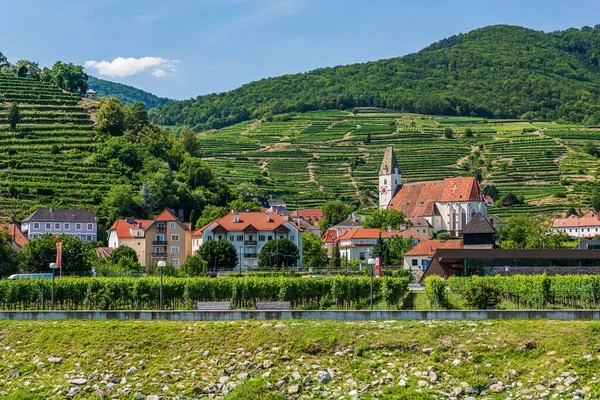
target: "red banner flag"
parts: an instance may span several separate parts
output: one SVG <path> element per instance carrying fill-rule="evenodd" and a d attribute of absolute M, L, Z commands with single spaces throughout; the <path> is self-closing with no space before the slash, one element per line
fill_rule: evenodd
<path fill-rule="evenodd" d="M 379 278 L 381 275 L 381 257 L 376 257 L 376 261 L 375 268 L 376 266 L 375 273 L 376 277 Z"/>
<path fill-rule="evenodd" d="M 56 258 L 56 263 L 58 267 L 58 269 L 61 269 L 62 253 L 62 242 L 56 242 L 57 253 Z"/>

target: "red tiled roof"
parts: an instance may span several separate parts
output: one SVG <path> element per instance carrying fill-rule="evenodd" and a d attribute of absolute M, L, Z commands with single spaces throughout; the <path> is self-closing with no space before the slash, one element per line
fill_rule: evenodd
<path fill-rule="evenodd" d="M 576 215 L 572 215 L 566 218 L 562 219 L 555 219 L 553 222 L 553 228 L 574 228 L 596 226 L 600 226 L 600 220 L 595 212 L 591 211 L 587 213 L 587 214 L 580 218 Z"/>
<path fill-rule="evenodd" d="M 477 181 L 474 177 L 458 177 L 456 178 L 448 178 L 444 179 L 442 192 L 438 201 L 441 202 L 479 201 L 481 201 L 481 198 Z"/>
<path fill-rule="evenodd" d="M 242 231 L 251 226 L 260 231 L 271 231 L 276 229 L 289 221 L 287 217 L 280 216 L 275 213 L 269 212 L 240 212 L 234 213 L 233 212 L 212 222 L 215 222 L 224 229 L 228 231 Z M 239 222 L 234 222 L 234 215 L 239 215 Z M 267 215 L 270 215 L 270 221 L 267 221 Z M 208 227 L 206 226 L 201 229 L 202 232 Z M 289 224 L 296 225 L 290 222 Z"/>
<path fill-rule="evenodd" d="M 444 241 L 436 240 L 426 240 L 420 242 L 405 254 L 405 256 L 433 256 L 434 252 L 439 249 L 463 249 L 463 240 L 448 240 Z"/>
<path fill-rule="evenodd" d="M 97 255 L 98 257 L 107 258 L 109 257 L 114 249 L 111 247 L 99 247 L 96 249 Z"/>
<path fill-rule="evenodd" d="M 166 209 L 153 220 L 158 221 L 178 221 L 177 217 L 176 217 L 168 210 Z"/>
<path fill-rule="evenodd" d="M 488 205 L 494 205 L 494 201 L 492 197 L 485 195 L 484 194 L 483 199 L 485 204 Z"/>
<path fill-rule="evenodd" d="M 141 229 L 146 229 L 148 225 L 150 225 L 154 220 L 135 220 L 134 223 L 130 224 L 125 219 L 121 219 L 116 221 L 111 227 L 110 230 L 115 230 L 117 234 L 117 237 L 121 239 L 126 238 L 132 238 L 130 231 L 130 228 L 139 229 L 139 224 L 141 224 Z"/>
<path fill-rule="evenodd" d="M 301 218 L 297 217 L 293 219 L 293 221 L 300 230 L 304 232 L 312 232 L 317 231 L 320 229 Z"/>
<path fill-rule="evenodd" d="M 337 237 L 337 230 L 333 229 L 330 229 L 323 235 L 322 240 L 325 243 L 333 243 L 336 241 Z"/>
<path fill-rule="evenodd" d="M 6 230 L 14 244 L 16 244 L 20 249 L 28 243 L 28 239 L 26 235 L 21 231 L 19 226 L 16 224 L 10 223 L 12 224 L 0 224 L 0 230 Z"/>
<path fill-rule="evenodd" d="M 431 227 L 431 224 L 423 217 L 409 217 L 411 218 L 406 218 L 406 220 L 411 222 L 413 226 L 418 227 Z"/>
<path fill-rule="evenodd" d="M 401 211 L 408 217 L 427 216 L 431 216 L 435 215 L 435 208 L 434 204 L 440 196 L 444 182 L 442 181 L 436 181 L 432 182 L 422 182 L 403 185 L 393 197 L 388 207 L 394 209 Z"/>
<path fill-rule="evenodd" d="M 303 210 L 298 210 L 294 211 L 291 215 L 292 218 L 296 218 L 299 217 L 305 220 L 315 221 L 319 221 L 323 218 L 323 214 L 322 210 L 316 209 L 301 209 Z"/>
<path fill-rule="evenodd" d="M 417 238 L 420 240 L 427 240 L 428 236 L 422 234 L 411 228 L 402 231 L 392 230 L 393 231 L 382 230 L 375 228 L 370 228 L 366 229 L 360 229 L 350 230 L 336 240 L 338 241 L 352 239 L 377 239 L 380 235 L 384 239 L 389 239 L 394 236 L 400 236 L 406 238 L 410 237 Z"/>

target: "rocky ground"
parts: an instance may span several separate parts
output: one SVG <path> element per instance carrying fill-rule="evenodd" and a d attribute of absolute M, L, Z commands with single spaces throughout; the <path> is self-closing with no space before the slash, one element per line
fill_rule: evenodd
<path fill-rule="evenodd" d="M 0 395 L 8 399 L 56 398 L 182 399 L 205 398 L 257 399 L 311 398 L 326 399 L 567 399 L 600 398 L 600 322 L 519 321 L 477 322 L 348 322 L 302 321 L 267 322 L 257 321 L 197 323 L 173 322 L 102 322 L 98 321 L 22 322 L 0 322 Z"/>

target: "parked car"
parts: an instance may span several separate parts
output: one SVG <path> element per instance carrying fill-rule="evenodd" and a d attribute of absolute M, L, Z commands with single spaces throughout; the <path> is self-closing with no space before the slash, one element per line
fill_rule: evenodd
<path fill-rule="evenodd" d="M 28 274 L 14 274 L 8 277 L 9 280 L 32 279 L 52 279 L 52 273 L 30 273 Z"/>

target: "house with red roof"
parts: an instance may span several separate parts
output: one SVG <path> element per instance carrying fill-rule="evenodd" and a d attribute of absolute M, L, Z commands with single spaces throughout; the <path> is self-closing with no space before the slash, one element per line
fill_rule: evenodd
<path fill-rule="evenodd" d="M 301 209 L 297 210 L 289 215 L 295 220 L 299 218 L 313 225 L 317 226 L 323 217 L 323 212 L 319 209 Z"/>
<path fill-rule="evenodd" d="M 15 249 L 19 250 L 26 245 L 29 241 L 27 234 L 23 233 L 19 225 L 14 223 L 8 224 L 0 224 L 0 231 L 7 233 L 12 243 L 12 245 Z"/>
<path fill-rule="evenodd" d="M 472 177 L 465 177 L 447 178 L 442 181 L 408 183 L 404 184 L 395 153 L 392 147 L 388 147 L 385 152 L 381 168 L 379 172 L 379 206 L 383 209 L 389 208 L 401 211 L 409 218 L 424 217 L 436 232 L 446 231 L 455 237 L 467 225 L 476 214 L 480 213 L 487 218 L 487 208 L 490 203 L 481 192 L 477 180 Z"/>
<path fill-rule="evenodd" d="M 553 222 L 552 231 L 556 233 L 563 232 L 574 238 L 582 238 L 591 239 L 600 234 L 600 219 L 595 211 L 590 211 L 582 217 L 575 215 L 570 215 L 569 217 L 561 219 L 554 219 Z"/>
<path fill-rule="evenodd" d="M 428 240 L 422 241 L 410 250 L 404 255 L 404 269 L 414 270 L 424 272 L 427 268 L 436 250 L 441 249 L 463 249 L 463 240 L 450 240 L 442 239 L 440 240 Z"/>
<path fill-rule="evenodd" d="M 409 228 L 402 230 L 382 230 L 375 228 L 363 228 L 350 230 L 334 240 L 339 244 L 341 259 L 356 260 L 365 260 L 369 258 L 377 239 L 381 236 L 384 241 L 388 241 L 395 236 L 399 236 L 407 239 L 412 238 L 413 244 L 417 245 L 421 241 L 430 239 L 429 237 L 417 231 L 413 228 Z"/>
<path fill-rule="evenodd" d="M 120 246 L 127 246 L 133 248 L 136 252 L 138 260 L 143 267 L 153 265 L 160 261 L 165 261 L 178 268 L 192 253 L 192 234 L 189 228 L 170 210 L 165 210 L 152 220 L 146 220 L 131 218 L 117 220 L 110 228 L 108 238 L 109 247 L 114 249 Z"/>
<path fill-rule="evenodd" d="M 302 268 L 302 231 L 288 216 L 268 211 L 254 212 L 231 212 L 192 233 L 192 253 L 195 254 L 199 248 L 208 241 L 215 240 L 226 240 L 233 244 L 238 254 L 238 260 L 242 270 L 258 267 L 258 255 L 266 243 L 274 239 L 289 239 L 297 246 L 299 255 L 297 266 Z M 290 255 L 280 254 L 282 258 Z"/>

